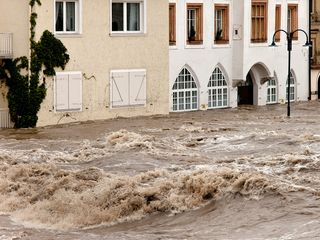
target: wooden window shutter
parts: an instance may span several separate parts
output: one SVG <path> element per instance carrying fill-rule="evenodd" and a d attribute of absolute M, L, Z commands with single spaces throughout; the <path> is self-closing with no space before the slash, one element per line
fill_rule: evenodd
<path fill-rule="evenodd" d="M 110 81 L 111 81 L 110 95 L 111 107 L 118 107 L 125 106 L 129 105 L 129 72 L 121 71 L 113 71 L 115 72 L 111 72 L 111 77 Z"/>
<path fill-rule="evenodd" d="M 275 12 L 275 31 L 276 31 L 280 29 L 281 29 L 281 5 L 276 5 Z M 278 43 L 280 40 L 281 32 L 278 32 L 275 36 L 275 39 Z"/>
<path fill-rule="evenodd" d="M 174 3 L 170 3 L 169 6 L 169 44 L 171 45 L 175 45 L 176 43 L 176 4 Z"/>
<path fill-rule="evenodd" d="M 288 14 L 291 13 L 291 16 L 287 16 L 290 17 L 290 23 L 287 24 L 290 24 L 290 30 L 292 31 L 296 31 L 294 30 L 298 29 L 298 5 L 296 4 L 289 4 L 288 7 Z M 296 32 L 293 36 L 293 40 L 298 40 L 298 32 Z"/>
<path fill-rule="evenodd" d="M 56 111 L 61 111 L 68 110 L 69 106 L 68 102 L 69 96 L 69 84 L 68 75 L 66 74 L 57 74 L 55 78 L 55 107 Z"/>
<path fill-rule="evenodd" d="M 251 11 L 251 41 L 254 42 L 266 42 L 267 40 L 268 19 L 268 1 L 266 0 L 252 0 Z"/>
<path fill-rule="evenodd" d="M 134 71 L 130 72 L 130 105 L 145 105 L 146 103 L 146 70 L 140 70 L 138 71 Z"/>
<path fill-rule="evenodd" d="M 73 73 L 69 75 L 69 110 L 82 110 L 82 74 L 80 73 Z"/>

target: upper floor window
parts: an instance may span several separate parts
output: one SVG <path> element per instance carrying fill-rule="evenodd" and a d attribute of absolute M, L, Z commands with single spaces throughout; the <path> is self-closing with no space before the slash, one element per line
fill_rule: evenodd
<path fill-rule="evenodd" d="M 228 43 L 229 39 L 229 33 L 228 35 L 229 29 L 229 9 L 228 5 L 224 5 L 216 4 L 215 7 L 215 22 L 214 27 L 215 25 L 215 32 L 214 30 L 215 36 L 215 43 Z"/>
<path fill-rule="evenodd" d="M 187 4 L 187 43 L 190 44 L 202 44 L 203 40 L 203 13 L 202 4 Z"/>
<path fill-rule="evenodd" d="M 267 21 L 268 23 L 267 15 L 268 17 L 267 10 L 267 0 L 252 0 L 251 13 L 251 41 L 254 42 L 267 42 Z"/>
<path fill-rule="evenodd" d="M 144 6 L 143 1 L 133 1 L 129 0 L 125 1 L 121 0 L 112 0 L 111 14 L 112 22 L 111 31 L 117 33 L 140 33 L 144 31 Z"/>
<path fill-rule="evenodd" d="M 55 32 L 58 33 L 78 33 L 80 28 L 79 25 L 80 25 L 79 20 L 79 0 L 56 0 L 55 3 Z"/>
<path fill-rule="evenodd" d="M 170 3 L 169 6 L 169 44 L 171 45 L 175 45 L 176 43 L 176 4 L 174 3 Z"/>
<path fill-rule="evenodd" d="M 281 5 L 276 5 L 275 12 L 275 31 L 276 31 L 280 29 L 281 29 Z M 275 41 L 279 42 L 280 40 L 281 33 L 279 31 L 275 36 Z"/>
<path fill-rule="evenodd" d="M 287 30 L 288 32 L 292 32 L 298 29 L 298 5 L 296 4 L 290 4 L 288 5 L 287 22 Z M 298 32 L 296 32 L 293 36 L 294 41 L 295 40 L 298 40 Z"/>

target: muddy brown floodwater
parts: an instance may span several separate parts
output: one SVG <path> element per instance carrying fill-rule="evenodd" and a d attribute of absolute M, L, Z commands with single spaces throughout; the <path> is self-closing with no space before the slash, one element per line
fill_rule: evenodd
<path fill-rule="evenodd" d="M 82 240 L 119 239 L 218 239 L 283 240 L 320 239 L 320 102 L 314 102 L 292 104 L 292 118 L 286 118 L 286 105 L 277 105 L 261 107 L 245 106 L 235 109 L 226 109 L 173 114 L 162 116 L 132 118 L 54 126 L 44 128 L 0 131 L 0 240 L 37 239 L 46 240 L 59 239 L 63 240 L 76 239 Z"/>

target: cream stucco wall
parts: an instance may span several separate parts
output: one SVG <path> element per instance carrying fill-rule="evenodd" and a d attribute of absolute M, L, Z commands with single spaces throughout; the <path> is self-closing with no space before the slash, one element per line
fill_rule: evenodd
<path fill-rule="evenodd" d="M 83 112 L 54 113 L 54 81 L 46 78 L 47 96 L 41 107 L 39 114 L 38 126 L 61 123 L 111 118 L 120 116 L 127 117 L 141 115 L 168 114 L 168 63 L 169 59 L 168 54 L 168 9 L 166 1 L 152 0 L 146 0 L 146 8 L 147 30 L 146 34 L 131 36 L 110 36 L 110 8 L 110 2 L 105 0 L 82 0 L 82 33 L 78 35 L 56 35 L 65 45 L 70 55 L 70 60 L 66 67 L 65 71 L 80 71 L 88 77 L 95 76 L 89 79 L 83 78 Z M 146 69 L 147 73 L 147 103 L 146 107 L 134 107 L 111 109 L 109 92 L 110 84 L 110 71 L 118 69 Z M 36 9 L 38 16 L 36 32 L 36 38 L 39 39 L 43 31 L 47 29 L 52 32 L 54 31 L 54 0 L 49 1 L 42 1 L 42 5 Z"/>
<path fill-rule="evenodd" d="M 28 56 L 29 42 L 28 40 L 29 36 L 29 30 L 28 32 L 29 24 L 28 18 L 29 14 L 29 4 L 28 6 L 29 1 L 17 0 L 0 0 L 0 33 L 13 33 L 13 57 L 16 58 L 22 56 Z M 0 108 L 7 108 L 7 101 L 6 96 L 7 90 L 5 86 L 1 85 L 0 88 Z"/>
<path fill-rule="evenodd" d="M 22 56 L 27 56 L 29 47 L 29 30 L 28 32 L 29 26 L 29 1 L 25 0 L 0 0 L 0 33 L 13 33 L 13 56 L 14 58 Z"/>

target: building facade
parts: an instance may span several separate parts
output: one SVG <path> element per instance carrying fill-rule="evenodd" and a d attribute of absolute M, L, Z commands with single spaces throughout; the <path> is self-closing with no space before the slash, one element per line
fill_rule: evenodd
<path fill-rule="evenodd" d="M 72 122 L 143 115 L 168 114 L 168 60 L 168 23 L 162 19 L 168 19 L 167 1 L 154 0 L 94 0 L 41 0 L 42 5 L 36 7 L 35 11 L 38 15 L 36 29 L 36 39 L 39 39 L 45 30 L 51 31 L 67 47 L 70 60 L 65 70 L 58 69 L 55 78 L 44 79 L 47 89 L 47 95 L 40 108 L 38 126 Z M 0 58 L 14 58 L 22 56 L 29 56 L 29 18 L 30 14 L 29 1 L 13 0 L 8 1 L 0 0 Z M 0 103 L 0 107 L 4 108 L 7 103 L 3 93 Z"/>
<path fill-rule="evenodd" d="M 170 78 L 170 111 L 186 111 L 202 109 L 233 107 L 243 104 L 263 105 L 278 103 L 283 103 L 287 102 L 288 66 L 287 39 L 285 34 L 277 34 L 275 38 L 278 48 L 269 47 L 273 39 L 273 35 L 276 30 L 281 29 L 292 31 L 298 28 L 308 31 L 308 4 L 301 0 L 259 0 L 243 1 L 221 0 L 169 0 L 169 37 L 170 49 L 169 54 Z M 294 35 L 290 79 L 290 101 L 304 101 L 308 99 L 308 48 L 302 46 L 306 43 L 306 36 L 300 32 Z"/>
<path fill-rule="evenodd" d="M 311 36 L 313 45 L 312 48 L 311 69 L 311 87 L 312 99 L 320 99 L 320 5 L 319 1 L 315 0 L 312 0 L 311 21 Z"/>
<path fill-rule="evenodd" d="M 38 15 L 36 30 L 36 40 L 47 29 L 63 42 L 70 56 L 70 60 L 65 70 L 58 70 L 54 79 L 47 79 L 42 76 L 46 84 L 47 94 L 39 113 L 39 126 L 61 123 L 112 118 L 120 116 L 126 117 L 142 115 L 163 114 L 173 112 L 235 107 L 243 104 L 262 105 L 288 102 L 288 64 L 287 37 L 282 32 L 274 36 L 275 30 L 282 29 L 289 32 L 299 28 L 308 31 L 308 2 L 301 0 L 250 0 L 246 1 L 226 0 L 97 0 L 93 2 L 89 0 L 43 0 L 41 6 L 37 6 L 35 10 Z M 0 59 L 29 56 L 29 23 L 30 9 L 27 1 L 15 0 L 0 0 Z M 308 99 L 308 48 L 304 47 L 306 36 L 301 32 L 294 34 L 290 77 L 290 101 L 304 101 Z M 1 110 L 6 107 L 5 89 L 2 89 Z M 278 47 L 274 48 L 268 47 L 274 39 Z M 314 9 L 313 19 L 317 19 L 317 11 Z"/>

